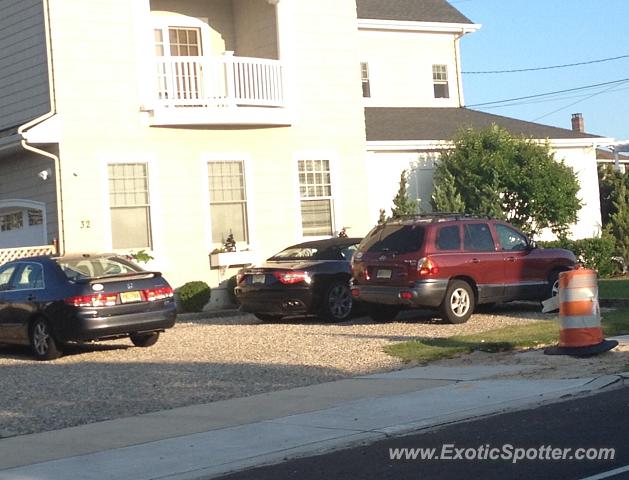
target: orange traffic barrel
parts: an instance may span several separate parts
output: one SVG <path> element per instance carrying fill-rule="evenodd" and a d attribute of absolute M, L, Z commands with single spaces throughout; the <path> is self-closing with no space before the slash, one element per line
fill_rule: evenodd
<path fill-rule="evenodd" d="M 560 330 L 558 346 L 548 348 L 543 352 L 550 355 L 559 354 L 581 356 L 590 356 L 608 351 L 618 345 L 617 341 L 604 339 L 603 335 L 598 298 L 598 289 L 597 274 L 594 270 L 578 268 L 574 270 L 559 273 L 559 322 Z"/>

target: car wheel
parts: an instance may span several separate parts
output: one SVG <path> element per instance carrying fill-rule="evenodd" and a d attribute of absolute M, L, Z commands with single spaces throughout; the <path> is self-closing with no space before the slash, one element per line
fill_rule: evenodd
<path fill-rule="evenodd" d="M 560 271 L 552 271 L 548 278 L 548 285 L 545 294 L 545 298 L 541 300 L 544 300 L 557 296 L 559 293 L 559 277 Z"/>
<path fill-rule="evenodd" d="M 49 325 L 47 321 L 39 317 L 32 322 L 29 333 L 31 347 L 34 355 L 37 360 L 50 360 L 58 358 L 62 355 L 62 351 L 59 345 L 53 336 Z"/>
<path fill-rule="evenodd" d="M 347 283 L 344 283 L 340 281 L 333 281 L 327 288 L 323 299 L 321 311 L 321 317 L 330 321 L 342 321 L 348 318 L 352 312 L 353 300 L 350 288 Z"/>
<path fill-rule="evenodd" d="M 160 334 L 159 332 L 152 332 L 154 333 L 132 334 L 129 336 L 133 344 L 138 347 L 149 347 L 153 345 L 158 341 Z"/>
<path fill-rule="evenodd" d="M 393 321 L 397 315 L 401 311 L 400 307 L 389 305 L 374 305 L 367 308 L 368 315 L 376 322 L 389 321 Z"/>
<path fill-rule="evenodd" d="M 449 323 L 456 324 L 465 323 L 473 313 L 475 305 L 475 298 L 471 287 L 467 282 L 460 280 L 454 280 L 449 285 L 443 302 L 440 309 L 443 320 Z"/>
<path fill-rule="evenodd" d="M 280 320 L 283 317 L 280 315 L 268 314 L 258 313 L 254 313 L 254 316 L 260 320 L 264 322 L 272 322 Z"/>

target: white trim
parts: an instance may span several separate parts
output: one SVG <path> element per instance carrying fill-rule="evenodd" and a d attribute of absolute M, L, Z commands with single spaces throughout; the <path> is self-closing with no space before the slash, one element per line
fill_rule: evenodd
<path fill-rule="evenodd" d="M 205 152 L 201 154 L 201 174 L 203 210 L 205 219 L 204 224 L 204 234 L 206 247 L 208 250 L 208 255 L 215 247 L 218 242 L 214 242 L 212 238 L 212 224 L 210 204 L 210 186 L 208 182 L 208 162 L 228 162 L 239 161 L 243 162 L 246 197 L 247 217 L 248 243 L 238 245 L 238 249 L 245 248 L 255 251 L 257 243 L 256 226 L 255 215 L 252 198 L 254 187 L 254 176 L 252 172 L 252 162 L 250 153 L 240 152 Z"/>
<path fill-rule="evenodd" d="M 383 20 L 371 19 L 358 19 L 358 28 L 365 30 L 405 31 L 420 32 L 458 33 L 467 34 L 478 30 L 483 26 L 480 24 L 454 23 L 430 22 L 406 21 Z"/>
<path fill-rule="evenodd" d="M 453 146 L 453 142 L 446 140 L 409 140 L 405 141 L 366 141 L 367 151 L 410 151 L 432 149 L 443 149 Z M 548 141 L 552 148 L 566 148 L 573 147 L 578 148 L 599 146 L 608 143 L 609 138 L 576 138 L 574 139 L 532 139 L 539 143 L 544 143 Z"/>
<path fill-rule="evenodd" d="M 302 199 L 300 191 L 299 172 L 299 161 L 316 160 L 328 160 L 330 168 L 330 177 L 331 195 L 328 197 L 320 197 L 323 199 L 330 199 L 331 203 L 331 224 L 332 236 L 342 227 L 342 223 L 340 203 L 340 197 L 337 192 L 338 178 L 338 167 L 337 167 L 339 156 L 337 152 L 332 150 L 318 150 L 314 149 L 297 151 L 293 153 L 293 170 L 295 190 L 296 206 L 296 218 L 297 238 L 301 241 L 317 240 L 330 238 L 330 236 L 304 236 L 301 212 L 301 203 Z"/>
<path fill-rule="evenodd" d="M 149 197 L 151 248 L 147 249 L 157 258 L 164 258 L 163 252 L 164 224 L 162 217 L 162 210 L 158 184 L 159 175 L 158 160 L 154 154 L 137 152 L 139 153 L 112 154 L 110 157 L 105 154 L 100 155 L 103 202 L 103 231 L 105 235 L 105 246 L 106 250 L 128 254 L 130 250 L 142 249 L 114 249 L 112 240 L 111 215 L 108 169 L 108 164 L 143 163 L 147 165 Z"/>

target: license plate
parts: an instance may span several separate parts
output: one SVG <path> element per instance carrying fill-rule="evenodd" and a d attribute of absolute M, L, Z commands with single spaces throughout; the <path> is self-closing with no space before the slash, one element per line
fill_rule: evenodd
<path fill-rule="evenodd" d="M 252 275 L 252 283 L 255 284 L 264 284 L 265 282 L 266 275 L 264 274 L 256 274 Z"/>
<path fill-rule="evenodd" d="M 383 279 L 390 279 L 391 277 L 392 271 L 388 269 L 380 269 L 377 271 L 376 278 Z"/>
<path fill-rule="evenodd" d="M 121 303 L 127 303 L 138 302 L 142 301 L 142 297 L 140 292 L 138 291 L 129 291 L 127 292 L 122 292 L 120 293 L 120 297 Z"/>

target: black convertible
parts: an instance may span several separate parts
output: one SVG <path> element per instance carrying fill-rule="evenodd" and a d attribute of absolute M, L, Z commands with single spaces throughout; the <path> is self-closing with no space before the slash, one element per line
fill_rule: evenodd
<path fill-rule="evenodd" d="M 146 271 L 124 258 L 111 254 L 80 254 L 58 257 L 39 256 L 12 261 L 0 266 L 0 343 L 30 345 L 36 358 L 42 360 L 49 360 L 61 356 L 65 343 L 129 337 L 136 346 L 145 347 L 154 345 L 162 331 L 175 325 L 176 311 L 172 288 L 159 272 Z"/>
<path fill-rule="evenodd" d="M 343 237 L 307 242 L 291 246 L 271 257 L 262 265 L 241 270 L 238 274 L 235 293 L 243 311 L 250 312 L 263 321 L 273 321 L 285 316 L 315 314 L 327 321 L 342 321 L 350 316 L 353 303 L 349 283 L 351 276 L 350 260 L 361 239 Z"/>

